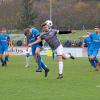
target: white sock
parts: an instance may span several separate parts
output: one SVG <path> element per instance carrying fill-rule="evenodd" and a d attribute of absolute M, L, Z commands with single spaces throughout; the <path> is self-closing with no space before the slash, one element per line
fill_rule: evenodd
<path fill-rule="evenodd" d="M 26 65 L 29 65 L 29 58 L 31 57 L 26 57 Z"/>
<path fill-rule="evenodd" d="M 63 62 L 61 61 L 58 62 L 59 66 L 59 74 L 63 74 Z"/>

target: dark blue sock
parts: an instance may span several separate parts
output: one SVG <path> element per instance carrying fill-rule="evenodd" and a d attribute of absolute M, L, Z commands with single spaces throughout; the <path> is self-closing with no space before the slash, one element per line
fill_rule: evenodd
<path fill-rule="evenodd" d="M 7 59 L 6 57 L 7 61 L 9 61 L 8 56 Z"/>
<path fill-rule="evenodd" d="M 95 57 L 94 60 L 96 63 L 99 63 L 98 59 Z"/>
<path fill-rule="evenodd" d="M 89 60 L 90 64 L 95 68 L 96 68 L 96 64 L 94 60 Z"/>
<path fill-rule="evenodd" d="M 1 59 L 1 63 L 4 63 L 3 59 Z"/>
<path fill-rule="evenodd" d="M 29 57 L 31 55 L 28 53 L 26 53 L 26 57 Z"/>
<path fill-rule="evenodd" d="M 41 60 L 41 58 L 39 54 L 37 57 L 38 69 L 42 69 Z"/>
<path fill-rule="evenodd" d="M 52 58 L 54 61 L 55 56 L 54 51 L 52 54 Z"/>
<path fill-rule="evenodd" d="M 43 68 L 45 71 L 47 69 L 44 63 L 42 62 L 41 57 L 42 56 L 38 55 L 37 60 L 39 68 Z"/>
<path fill-rule="evenodd" d="M 5 62 L 8 61 L 8 56 L 6 56 L 4 60 Z"/>
<path fill-rule="evenodd" d="M 43 69 L 47 69 L 45 68 L 47 67 L 41 58 L 41 64 Z"/>

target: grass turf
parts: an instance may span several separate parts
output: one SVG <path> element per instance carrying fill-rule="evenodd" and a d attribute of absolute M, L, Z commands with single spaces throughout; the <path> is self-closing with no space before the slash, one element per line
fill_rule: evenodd
<path fill-rule="evenodd" d="M 49 57 L 43 57 L 43 59 L 46 63 L 50 70 L 50 74 L 49 72 L 48 78 L 44 78 L 44 73 L 36 73 L 35 71 L 37 67 L 36 68 L 36 64 L 33 58 L 31 56 L 31 66 L 30 68 L 26 68 L 24 67 L 25 63 L 25 57 L 21 56 L 16 56 L 14 57 L 10 57 L 10 60 L 7 67 L 4 67 L 0 66 L 0 100 L 99 100 L 100 98 L 99 92 L 100 90 L 100 72 L 90 72 L 91 67 L 88 62 L 87 59 L 88 58 L 78 58 L 74 60 L 69 59 L 65 61 L 64 62 L 64 77 L 62 80 L 58 80 L 56 79 L 58 75 L 58 67 L 56 61 L 57 60 L 53 60 Z"/>

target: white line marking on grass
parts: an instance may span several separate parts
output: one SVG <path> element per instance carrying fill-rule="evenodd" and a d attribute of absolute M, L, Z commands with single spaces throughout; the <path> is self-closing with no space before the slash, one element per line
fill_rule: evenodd
<path fill-rule="evenodd" d="M 100 88 L 100 85 L 95 86 L 98 87 Z"/>

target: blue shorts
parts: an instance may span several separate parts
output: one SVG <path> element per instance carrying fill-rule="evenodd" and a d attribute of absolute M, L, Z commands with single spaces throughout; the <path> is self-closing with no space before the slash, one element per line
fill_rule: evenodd
<path fill-rule="evenodd" d="M 40 48 L 41 50 L 41 45 L 37 44 L 35 45 L 33 45 L 32 48 L 32 53 L 33 57 L 35 54 L 36 48 Z"/>
<path fill-rule="evenodd" d="M 96 57 L 98 53 L 99 49 L 94 49 L 92 50 L 88 50 L 88 56 L 92 56 Z"/>
<path fill-rule="evenodd" d="M 0 54 L 3 54 L 4 52 L 8 52 L 8 47 L 4 47 L 0 46 Z"/>

